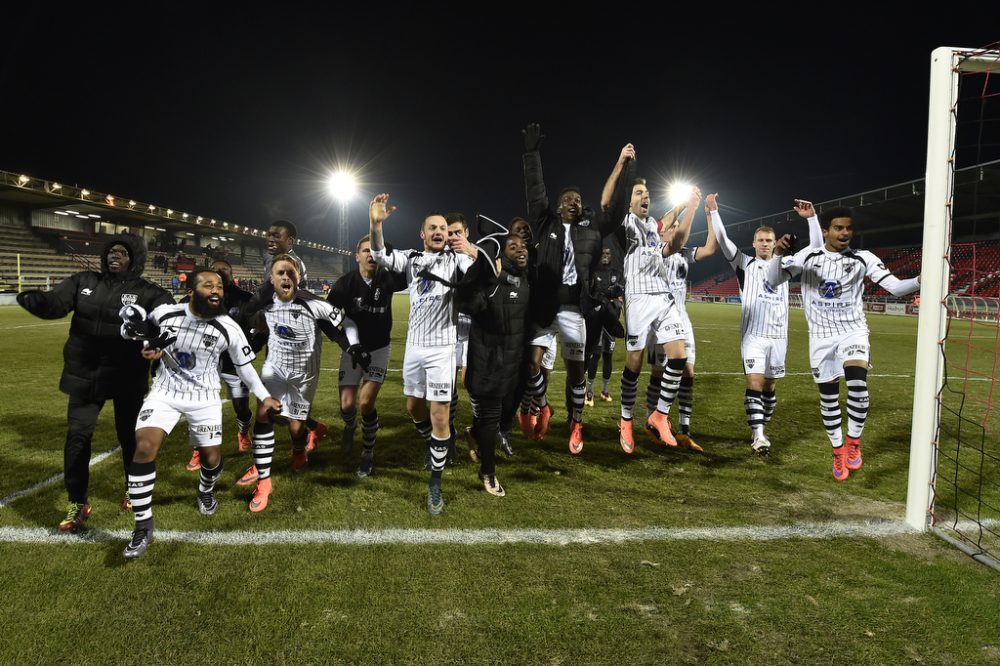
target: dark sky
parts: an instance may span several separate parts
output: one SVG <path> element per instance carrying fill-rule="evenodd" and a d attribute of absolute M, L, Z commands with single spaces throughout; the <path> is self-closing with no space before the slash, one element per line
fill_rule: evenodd
<path fill-rule="evenodd" d="M 208 4 L 141 10 L 103 9 L 92 3 L 88 10 L 5 9 L 2 81 L 0 169 L 71 183 L 197 214 L 264 228 L 279 216 L 294 220 L 304 239 L 332 243 L 339 214 L 322 187 L 325 176 L 338 161 L 361 171 L 362 192 L 349 209 L 352 240 L 367 229 L 367 201 L 378 191 L 388 191 L 400 211 L 386 226 L 386 237 L 400 245 L 415 243 L 418 222 L 427 210 L 482 212 L 503 220 L 524 213 L 520 128 L 539 121 L 547 137 L 542 150 L 547 182 L 552 191 L 568 183 L 583 186 L 585 200 L 596 205 L 600 187 L 625 141 L 636 145 L 641 173 L 651 180 L 655 196 L 670 177 L 683 176 L 719 194 L 727 222 L 784 210 L 795 196 L 820 201 L 923 176 L 930 52 L 936 45 L 978 47 L 1000 39 L 1000 9 L 971 13 L 952 2 L 936 13 L 918 14 L 911 3 L 893 11 L 840 5 L 837 14 L 789 16 L 760 9 L 714 15 L 708 3 L 684 15 L 665 17 L 669 4 L 577 3 L 547 14 L 542 5 L 414 4 L 404 9 L 368 2 L 369 9 L 275 3 L 259 10 L 210 8 Z M 661 196 L 653 212 L 667 208 Z"/>

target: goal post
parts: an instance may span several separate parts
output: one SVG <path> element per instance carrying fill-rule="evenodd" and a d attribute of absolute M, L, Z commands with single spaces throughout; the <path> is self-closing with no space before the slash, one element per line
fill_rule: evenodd
<path fill-rule="evenodd" d="M 917 338 L 908 481 L 905 521 L 914 528 L 925 531 L 930 527 L 933 514 L 934 489 L 941 420 L 941 393 L 945 375 L 945 346 L 948 327 L 948 306 L 951 240 L 954 206 L 953 194 L 955 173 L 957 112 L 960 79 L 963 74 L 993 72 L 1000 76 L 1000 51 L 950 47 L 939 47 L 931 53 L 928 128 L 920 302 Z"/>

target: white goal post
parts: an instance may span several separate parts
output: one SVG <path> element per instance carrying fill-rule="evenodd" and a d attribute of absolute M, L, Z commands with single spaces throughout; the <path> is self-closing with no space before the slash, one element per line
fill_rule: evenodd
<path fill-rule="evenodd" d="M 955 163 L 956 110 L 960 76 L 964 73 L 1000 71 L 1000 52 L 956 47 L 938 47 L 931 55 L 927 152 L 920 301 L 918 325 L 906 512 L 905 521 L 916 529 L 927 530 L 930 524 L 941 405 L 938 396 L 943 383 L 944 357 L 941 347 L 944 343 L 948 318 L 947 305 L 949 275 L 947 251 L 952 224 L 952 199 Z"/>

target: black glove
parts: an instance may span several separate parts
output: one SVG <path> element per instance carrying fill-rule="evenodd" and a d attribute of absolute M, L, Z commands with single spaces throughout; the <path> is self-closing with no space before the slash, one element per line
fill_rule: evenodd
<path fill-rule="evenodd" d="M 44 294 L 38 290 L 19 292 L 16 297 L 17 303 L 30 312 L 34 312 L 42 308 L 45 300 Z"/>
<path fill-rule="evenodd" d="M 624 290 L 621 284 L 617 283 L 612 285 L 606 290 L 605 294 L 607 299 L 610 300 L 616 299 L 624 295 Z"/>
<path fill-rule="evenodd" d="M 541 134 L 540 125 L 537 123 L 531 123 L 522 132 L 524 142 L 525 152 L 529 153 L 538 151 L 541 143 L 545 136 Z"/>
<path fill-rule="evenodd" d="M 363 348 L 360 344 L 353 344 L 346 351 L 352 359 L 352 367 L 356 368 L 360 365 L 366 372 L 371 364 L 371 354 L 365 350 Z"/>
<path fill-rule="evenodd" d="M 165 329 L 158 331 L 158 335 L 148 340 L 148 348 L 156 350 L 160 350 L 164 349 L 173 343 L 177 338 L 175 331 L 166 327 Z"/>

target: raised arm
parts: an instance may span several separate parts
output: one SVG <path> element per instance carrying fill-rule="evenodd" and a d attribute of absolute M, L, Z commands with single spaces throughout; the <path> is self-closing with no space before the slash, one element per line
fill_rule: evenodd
<path fill-rule="evenodd" d="M 696 261 L 700 261 L 715 254 L 719 247 L 719 244 L 711 220 L 711 215 L 709 212 L 707 223 L 707 239 L 704 245 L 696 249 L 695 256 Z M 709 205 L 709 200 L 711 200 L 711 205 L 717 213 L 717 193 L 713 193 L 706 196 L 706 211 L 708 211 Z"/>
<path fill-rule="evenodd" d="M 604 215 L 599 229 L 602 236 L 607 236 L 621 229 L 623 221 L 629 210 L 632 185 L 636 179 L 636 153 L 632 144 L 628 144 L 622 149 L 619 159 L 607 181 L 602 192 L 602 208 Z M 626 248 L 623 235 L 618 239 L 622 249 Z M 605 197 L 611 189 L 609 203 L 605 207 Z"/>
<path fill-rule="evenodd" d="M 533 232 L 537 237 L 537 224 L 540 218 L 549 207 L 542 170 L 539 148 L 544 136 L 541 132 L 540 125 L 536 123 L 531 123 L 522 132 L 524 144 L 523 165 L 527 206 L 527 220 L 532 227 Z"/>
<path fill-rule="evenodd" d="M 810 201 L 799 199 L 794 199 L 794 209 L 799 215 L 807 220 L 809 233 L 809 247 L 814 248 L 822 247 L 824 244 L 822 232 L 816 212 L 813 205 Z"/>
<path fill-rule="evenodd" d="M 32 314 L 43 319 L 58 319 L 64 317 L 75 308 L 76 296 L 79 291 L 77 279 L 78 273 L 65 279 L 49 292 L 43 292 L 39 290 L 30 290 L 19 293 L 16 298 L 18 304 Z"/>
<path fill-rule="evenodd" d="M 665 245 L 663 251 L 663 257 L 678 252 L 686 243 L 690 234 L 691 224 L 695 213 L 701 201 L 701 195 L 700 190 L 697 186 L 693 186 L 688 200 L 685 205 L 685 209 L 680 222 L 669 244 Z M 664 219 L 675 209 L 671 209 L 661 220 L 661 224 L 664 224 Z"/>
<path fill-rule="evenodd" d="M 797 275 L 801 274 L 805 255 L 809 253 L 810 248 L 806 248 L 790 256 L 783 256 L 776 254 L 768 261 L 765 276 L 767 283 L 774 287 L 788 281 Z"/>
<path fill-rule="evenodd" d="M 719 213 L 717 203 L 717 193 L 707 195 L 706 200 L 706 210 L 709 220 L 709 230 L 718 240 L 716 245 L 721 246 L 722 253 L 726 260 L 731 264 L 737 259 L 739 251 L 737 246 L 729 239 Z"/>
<path fill-rule="evenodd" d="M 372 252 L 384 250 L 385 246 L 382 226 L 385 220 L 396 210 L 396 206 L 388 206 L 389 195 L 386 193 L 377 194 L 370 204 L 370 247 Z"/>
<path fill-rule="evenodd" d="M 873 283 L 886 290 L 894 296 L 899 297 L 907 295 L 916 291 L 920 288 L 920 278 L 899 279 L 891 273 L 877 256 L 867 251 L 857 253 L 865 259 L 866 275 Z"/>

